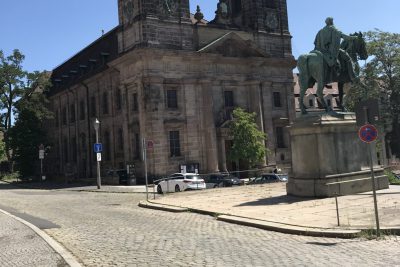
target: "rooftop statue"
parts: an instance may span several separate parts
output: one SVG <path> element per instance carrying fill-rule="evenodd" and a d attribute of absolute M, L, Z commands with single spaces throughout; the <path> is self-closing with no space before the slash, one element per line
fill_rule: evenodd
<path fill-rule="evenodd" d="M 305 93 L 307 89 L 313 87 L 315 83 L 318 83 L 317 94 L 320 102 L 327 112 L 333 109 L 327 106 L 323 96 L 323 89 L 325 85 L 334 82 L 338 82 L 339 86 L 339 105 L 344 111 L 343 98 L 343 92 L 344 84 L 355 81 L 359 75 L 359 70 L 358 59 L 364 60 L 368 58 L 365 41 L 361 33 L 357 33 L 349 35 L 344 34 L 334 26 L 333 18 L 329 17 L 325 20 L 326 26 L 320 30 L 317 34 L 314 42 L 315 46 L 314 50 L 307 54 L 302 55 L 298 58 L 298 62 L 300 93 L 300 107 L 303 115 L 307 113 L 306 108 L 303 102 Z"/>

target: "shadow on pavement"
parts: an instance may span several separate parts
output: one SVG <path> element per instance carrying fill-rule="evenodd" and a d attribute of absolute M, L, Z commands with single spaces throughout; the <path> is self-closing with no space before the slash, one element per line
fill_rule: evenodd
<path fill-rule="evenodd" d="M 0 190 L 21 189 L 44 189 L 48 190 L 61 189 L 75 188 L 88 186 L 95 185 L 95 183 L 82 182 L 82 183 L 77 182 L 69 183 L 62 182 L 58 183 L 54 182 L 25 182 L 21 181 L 17 182 L 8 182 L 0 180 Z"/>
<path fill-rule="evenodd" d="M 254 200 L 256 201 L 245 202 L 239 205 L 236 205 L 236 207 L 245 206 L 260 206 L 267 205 L 286 204 L 290 204 L 295 203 L 312 200 L 319 199 L 317 198 L 297 197 L 285 195 L 280 195 L 282 196 L 269 197 L 269 198 Z"/>

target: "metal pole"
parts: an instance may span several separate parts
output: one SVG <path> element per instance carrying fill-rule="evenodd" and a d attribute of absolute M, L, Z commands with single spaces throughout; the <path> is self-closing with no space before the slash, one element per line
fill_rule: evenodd
<path fill-rule="evenodd" d="M 101 184 L 100 169 L 100 162 L 97 158 L 96 156 L 97 164 L 97 189 L 101 189 Z M 99 140 L 98 129 L 95 130 L 96 134 L 96 143 L 99 143 Z"/>
<path fill-rule="evenodd" d="M 146 140 L 147 139 L 143 138 L 143 155 L 145 171 L 145 175 L 146 189 L 146 198 L 147 202 L 149 200 L 148 191 L 148 181 L 147 164 L 147 151 Z"/>
<path fill-rule="evenodd" d="M 339 209 L 337 195 L 337 193 L 335 193 L 336 208 L 337 214 L 337 222 L 338 226 L 340 226 L 340 222 Z"/>
<path fill-rule="evenodd" d="M 380 237 L 380 229 L 379 218 L 378 209 L 376 192 L 375 177 L 373 166 L 373 153 L 372 149 L 371 144 L 368 144 L 369 155 L 370 163 L 371 174 L 372 184 L 373 194 L 374 202 L 374 206 L 376 223 L 377 233 L 377 237 Z M 368 108 L 366 107 L 364 107 L 364 112 L 366 124 L 370 123 L 369 122 L 368 117 Z"/>
<path fill-rule="evenodd" d="M 43 179 L 43 159 L 40 159 L 41 163 L 40 170 L 40 182 L 44 181 L 43 180 L 42 177 Z"/>
<path fill-rule="evenodd" d="M 370 160 L 371 175 L 372 181 L 373 194 L 374 202 L 375 215 L 377 231 L 377 237 L 380 237 L 380 228 L 378 211 L 377 198 L 376 192 L 375 177 L 373 167 L 373 155 L 371 147 L 371 145 L 368 145 L 369 148 Z"/>

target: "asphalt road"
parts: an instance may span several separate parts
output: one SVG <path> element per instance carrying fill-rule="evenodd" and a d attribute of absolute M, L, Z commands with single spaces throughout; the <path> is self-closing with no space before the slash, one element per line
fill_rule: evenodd
<path fill-rule="evenodd" d="M 400 258 L 399 254 L 400 240 L 396 237 L 387 237 L 381 241 L 363 239 L 347 240 L 298 236 L 278 233 L 216 221 L 213 217 L 189 213 L 171 213 L 140 208 L 136 205 L 146 197 L 142 194 L 125 194 L 14 189 L 0 185 L 0 202 L 2 207 L 18 214 L 25 214 L 25 219 L 38 226 L 69 250 L 84 266 L 326 266 L 400 266 Z"/>

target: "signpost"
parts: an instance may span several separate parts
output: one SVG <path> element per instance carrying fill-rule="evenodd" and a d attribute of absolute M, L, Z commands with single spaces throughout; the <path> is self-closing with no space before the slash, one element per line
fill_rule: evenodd
<path fill-rule="evenodd" d="M 45 178 L 43 175 L 43 161 L 45 154 L 44 146 L 42 143 L 39 147 L 39 151 L 40 167 L 40 178 L 42 182 Z"/>
<path fill-rule="evenodd" d="M 100 126 L 100 121 L 96 118 L 94 122 L 94 126 L 96 135 L 96 142 L 94 145 L 94 151 L 97 155 L 97 188 L 100 189 L 101 189 L 101 182 L 100 169 L 101 155 L 102 149 L 102 145 L 103 144 L 99 143 L 99 134 L 98 134 Z"/>
<path fill-rule="evenodd" d="M 379 220 L 376 191 L 375 178 L 375 176 L 373 166 L 373 152 L 370 144 L 376 140 L 378 136 L 378 132 L 377 128 L 373 125 L 369 124 L 368 117 L 368 109 L 365 105 L 364 108 L 364 114 L 366 122 L 366 124 L 361 127 L 358 134 L 360 139 L 367 144 L 369 152 L 370 165 L 371 173 L 372 184 L 374 203 L 375 215 L 377 231 L 377 237 L 381 236 L 380 235 L 380 229 Z"/>

